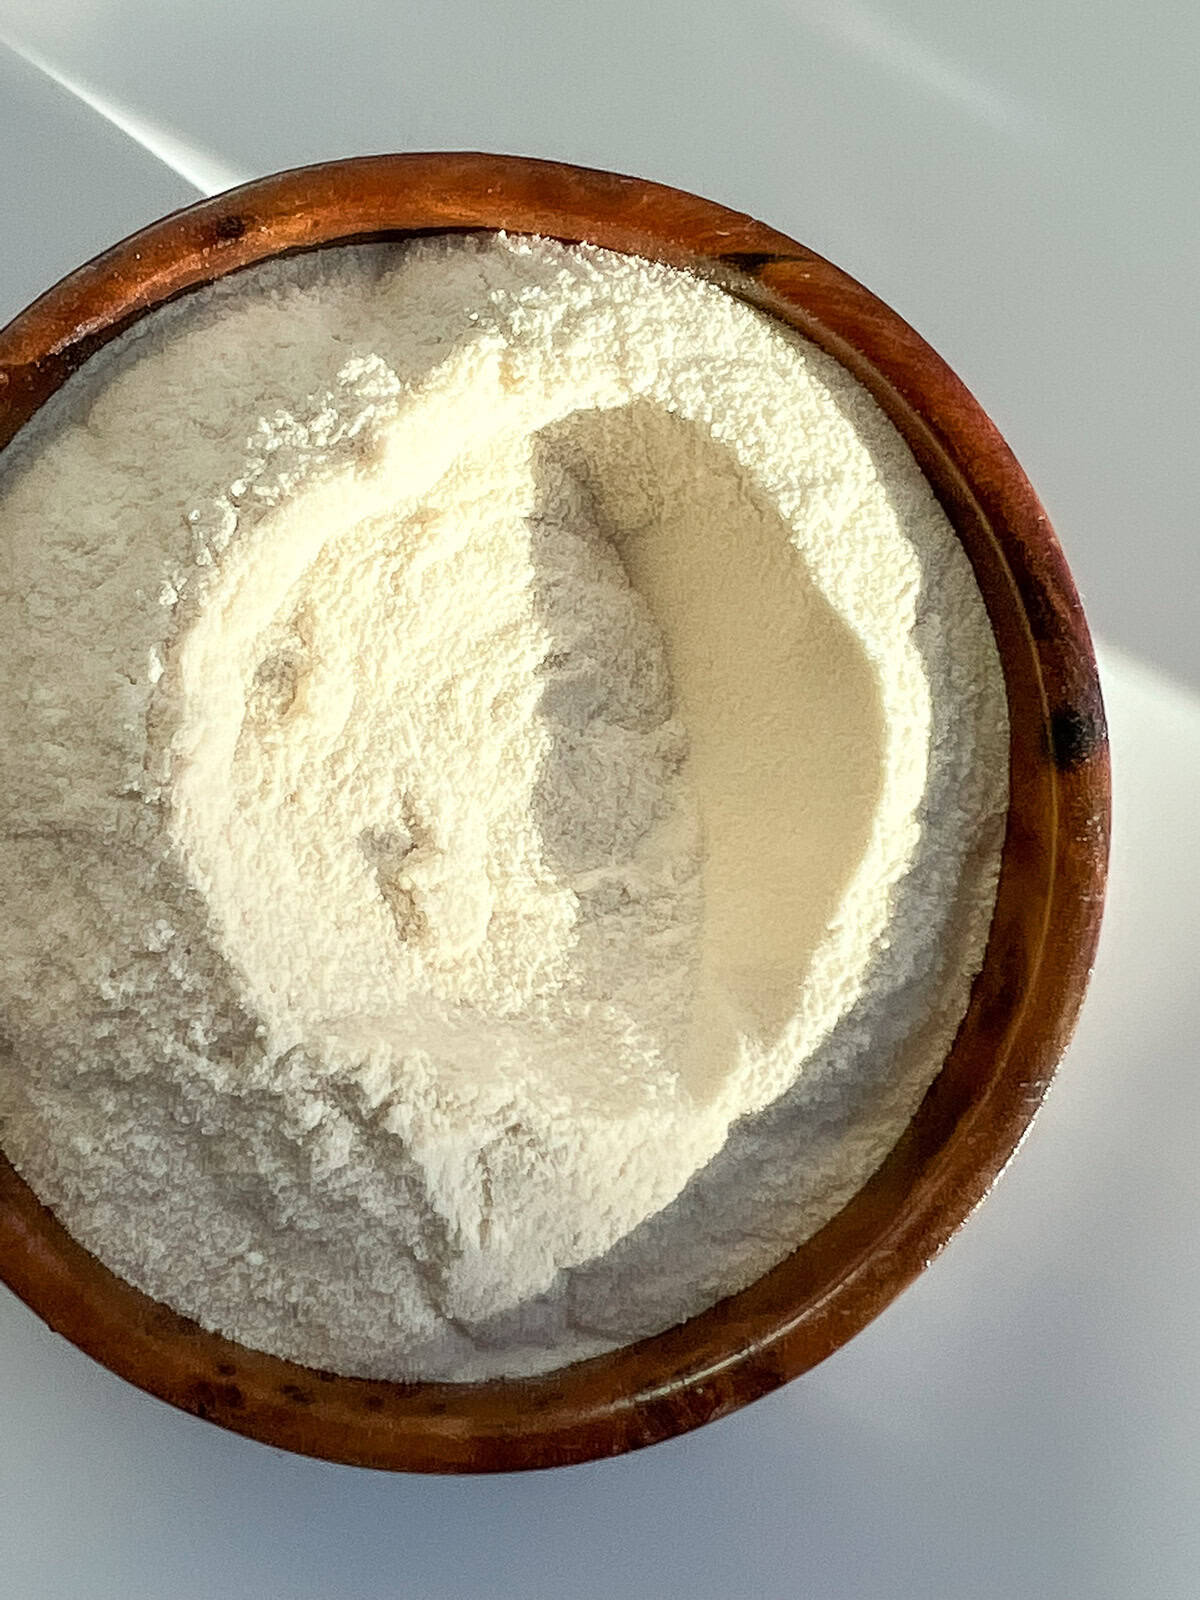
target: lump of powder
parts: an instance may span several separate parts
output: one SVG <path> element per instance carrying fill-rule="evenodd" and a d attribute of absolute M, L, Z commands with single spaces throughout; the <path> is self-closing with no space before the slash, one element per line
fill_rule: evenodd
<path fill-rule="evenodd" d="M 328 250 L 239 272 L 148 317 L 85 364 L 0 459 L 0 793 L 0 989 L 7 1053 L 0 1081 L 0 1145 L 81 1243 L 146 1292 L 242 1342 L 343 1373 L 463 1378 L 542 1370 L 671 1324 L 750 1281 L 828 1218 L 881 1161 L 936 1072 L 961 1017 L 989 926 L 1007 793 L 1005 704 L 996 649 L 966 556 L 906 448 L 863 390 L 832 360 L 716 284 L 635 259 L 538 239 L 480 235 Z"/>

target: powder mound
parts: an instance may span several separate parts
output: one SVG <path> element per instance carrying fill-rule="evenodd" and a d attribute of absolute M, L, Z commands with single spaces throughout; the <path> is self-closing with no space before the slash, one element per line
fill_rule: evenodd
<path fill-rule="evenodd" d="M 38 1193 L 101 1260 L 157 1298 L 248 1344 L 349 1374 L 467 1378 L 542 1370 L 667 1326 L 749 1281 L 830 1217 L 887 1153 L 944 1057 L 983 954 L 1007 796 L 1004 685 L 967 559 L 904 445 L 848 373 L 715 283 L 586 247 L 485 235 L 322 251 L 234 275 L 150 316 L 87 363 L 0 459 L 0 528 L 10 572 L 0 592 L 0 778 L 12 822 L 0 837 L 0 991 L 8 1056 L 0 1084 L 0 1143 Z"/>

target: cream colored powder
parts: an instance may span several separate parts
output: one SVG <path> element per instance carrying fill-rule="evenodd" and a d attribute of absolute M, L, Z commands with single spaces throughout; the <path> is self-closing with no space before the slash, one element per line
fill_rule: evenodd
<path fill-rule="evenodd" d="M 159 313 L 91 362 L 8 454 L 0 491 L 3 785 L 10 818 L 0 853 L 10 903 L 0 935 L 0 989 L 12 1055 L 0 1089 L 0 1143 L 82 1242 L 148 1292 L 246 1342 L 341 1372 L 462 1376 L 541 1369 L 671 1323 L 753 1277 L 833 1212 L 886 1154 L 945 1053 L 983 953 L 1007 791 L 1003 691 L 994 644 L 965 556 L 904 446 L 861 389 L 833 362 L 714 284 L 598 250 L 493 236 L 343 249 L 254 269 Z"/>

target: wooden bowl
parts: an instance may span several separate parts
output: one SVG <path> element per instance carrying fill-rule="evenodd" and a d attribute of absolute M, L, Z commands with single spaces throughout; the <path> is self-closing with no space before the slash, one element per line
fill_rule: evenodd
<path fill-rule="evenodd" d="M 72 1239 L 0 1157 L 0 1273 L 16 1293 L 53 1328 L 125 1379 L 187 1411 L 274 1445 L 340 1462 L 418 1471 L 488 1471 L 574 1463 L 647 1445 L 726 1414 L 812 1367 L 856 1333 L 922 1270 L 987 1191 L 1025 1133 L 1073 1027 L 1090 971 L 1101 915 L 1109 826 L 1109 769 L 1104 718 L 1093 652 L 1075 589 L 1043 509 L 995 427 L 949 368 L 900 317 L 843 272 L 788 237 L 715 203 L 643 180 L 527 159 L 458 153 L 385 156 L 331 163 L 271 176 L 165 218 L 73 273 L 0 332 L 0 447 L 82 361 L 137 317 L 191 288 L 270 255 L 351 241 L 460 229 L 504 229 L 584 241 L 728 278 L 740 293 L 798 329 L 856 374 L 909 443 L 969 552 L 1003 661 L 1011 725 L 1011 801 L 995 915 L 984 963 L 951 1054 L 884 1166 L 825 1228 L 753 1285 L 666 1333 L 535 1379 L 460 1384 L 379 1382 L 332 1376 L 239 1346 L 202 1329 L 119 1280 Z"/>

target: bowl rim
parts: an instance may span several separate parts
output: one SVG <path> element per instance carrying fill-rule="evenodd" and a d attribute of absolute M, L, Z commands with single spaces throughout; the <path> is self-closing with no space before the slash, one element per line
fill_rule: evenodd
<path fill-rule="evenodd" d="M 0 331 L 0 448 L 89 355 L 144 313 L 196 286 L 269 256 L 367 239 L 459 230 L 504 230 L 588 242 L 701 272 L 799 329 L 863 381 L 910 445 L 968 551 L 997 637 L 1009 700 L 1011 797 L 997 901 L 985 959 L 953 1048 L 905 1133 L 879 1170 L 825 1227 L 754 1284 L 667 1332 L 536 1378 L 463 1383 L 399 1383 L 340 1377 L 257 1352 L 208 1332 L 120 1280 L 69 1236 L 0 1154 L 0 1277 L 47 1324 L 122 1378 L 186 1411 L 263 1442 L 335 1462 L 412 1471 L 477 1472 L 571 1464 L 648 1445 L 726 1414 L 813 1367 L 869 1322 L 930 1262 L 995 1181 L 1026 1133 L 1076 1021 L 1098 941 L 1110 830 L 1110 765 L 1097 666 L 1080 602 L 1046 514 L 1000 433 L 949 367 L 904 320 L 850 276 L 786 235 L 720 204 L 648 180 L 526 157 L 437 151 L 361 157 L 286 170 L 182 209 L 138 232 L 68 275 Z"/>

